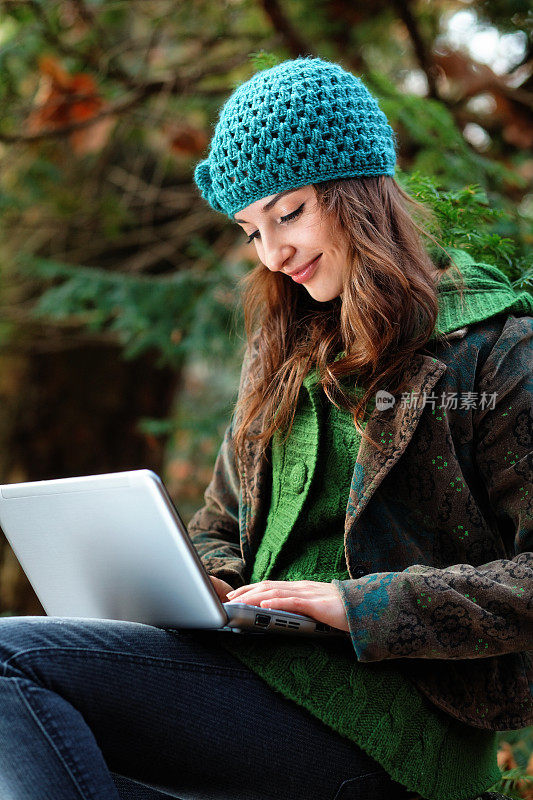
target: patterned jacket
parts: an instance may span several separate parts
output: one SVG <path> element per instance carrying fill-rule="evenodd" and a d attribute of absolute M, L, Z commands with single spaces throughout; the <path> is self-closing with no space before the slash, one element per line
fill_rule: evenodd
<path fill-rule="evenodd" d="M 448 334 L 443 341 L 432 340 L 411 360 L 406 393 L 385 411 L 372 410 L 365 432 L 383 444 L 383 454 L 363 440 L 355 463 L 345 521 L 345 551 L 350 580 L 337 582 L 349 623 L 355 658 L 367 662 L 396 658 L 398 667 L 433 704 L 473 727 L 495 730 L 518 729 L 533 722 L 533 317 L 503 313 Z M 237 422 L 234 414 L 216 459 L 213 477 L 205 492 L 205 504 L 191 519 L 188 530 L 207 570 L 236 587 L 248 582 L 268 513 L 272 472 L 266 452 L 249 441 L 243 463 L 235 459 L 232 438 Z M 244 357 L 239 393 L 244 390 L 256 350 L 252 342 Z M 253 423 L 251 433 L 261 430 L 260 416 Z"/>

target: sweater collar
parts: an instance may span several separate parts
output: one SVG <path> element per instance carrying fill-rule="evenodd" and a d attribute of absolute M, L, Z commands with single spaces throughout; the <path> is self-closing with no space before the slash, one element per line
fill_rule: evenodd
<path fill-rule="evenodd" d="M 475 261 L 470 254 L 463 250 L 452 248 L 447 249 L 457 265 L 464 280 L 463 302 L 456 284 L 457 280 L 456 272 L 443 274 L 437 286 L 439 311 L 436 326 L 436 332 L 430 338 L 434 338 L 437 332 L 441 335 L 446 335 L 460 328 L 480 322 L 500 313 L 533 315 L 533 296 L 527 291 L 518 292 L 514 289 L 508 277 L 498 268 L 487 263 Z"/>

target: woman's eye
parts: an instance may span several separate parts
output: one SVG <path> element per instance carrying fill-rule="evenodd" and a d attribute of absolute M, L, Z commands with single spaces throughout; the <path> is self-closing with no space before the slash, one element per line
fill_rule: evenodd
<path fill-rule="evenodd" d="M 289 214 L 285 216 L 280 218 L 280 222 L 283 224 L 297 218 L 302 213 L 305 203 L 303 203 L 299 208 Z M 248 238 L 246 242 L 248 244 L 252 242 L 256 238 L 260 236 L 259 231 L 254 231 Z"/>
<path fill-rule="evenodd" d="M 305 203 L 303 203 L 299 208 L 287 215 L 283 217 L 281 217 L 280 222 L 283 223 L 292 220 L 296 218 L 300 215 L 303 210 Z"/>

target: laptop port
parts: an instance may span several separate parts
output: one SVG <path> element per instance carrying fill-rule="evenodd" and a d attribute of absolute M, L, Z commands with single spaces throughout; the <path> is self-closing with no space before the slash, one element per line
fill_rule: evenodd
<path fill-rule="evenodd" d="M 327 624 L 319 622 L 315 622 L 315 630 L 323 632 L 327 632 L 331 630 L 331 626 Z"/>
<path fill-rule="evenodd" d="M 291 628 L 295 629 L 299 629 L 300 625 L 300 623 L 292 621 L 289 621 L 288 623 L 288 627 Z"/>
<path fill-rule="evenodd" d="M 275 621 L 275 625 L 282 627 L 286 627 L 287 623 L 287 621 L 282 619 L 276 618 Z"/>
<path fill-rule="evenodd" d="M 270 615 L 262 614 L 256 614 L 255 619 L 255 625 L 259 626 L 260 627 L 268 627 L 271 618 Z"/>

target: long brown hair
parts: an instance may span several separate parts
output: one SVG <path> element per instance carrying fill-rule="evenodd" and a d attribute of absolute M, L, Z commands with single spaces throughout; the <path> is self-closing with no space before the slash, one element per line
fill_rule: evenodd
<path fill-rule="evenodd" d="M 423 348 L 434 331 L 438 313 L 437 291 L 438 271 L 423 244 L 421 234 L 438 244 L 418 221 L 433 219 L 432 212 L 405 192 L 391 176 L 354 178 L 339 179 L 313 184 L 320 210 L 331 223 L 334 237 L 347 237 L 349 257 L 343 279 L 343 295 L 326 302 L 315 301 L 304 287 L 259 264 L 241 279 L 239 285 L 242 295 L 246 335 L 249 344 L 256 334 L 257 349 L 250 378 L 233 411 L 238 421 L 234 435 L 236 451 L 242 456 L 246 439 L 259 440 L 265 448 L 276 430 L 290 435 L 302 382 L 310 369 L 315 368 L 325 393 L 334 405 L 351 411 L 356 429 L 371 442 L 361 426 L 368 403 L 379 388 L 398 395 L 405 386 L 405 370 L 416 352 Z M 343 377 L 355 374 L 363 395 L 358 399 L 340 385 Z M 262 431 L 253 436 L 248 432 L 249 424 L 263 413 Z M 343 351 L 344 357 L 335 359 Z"/>

